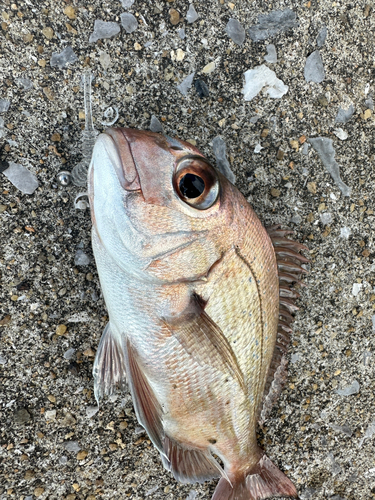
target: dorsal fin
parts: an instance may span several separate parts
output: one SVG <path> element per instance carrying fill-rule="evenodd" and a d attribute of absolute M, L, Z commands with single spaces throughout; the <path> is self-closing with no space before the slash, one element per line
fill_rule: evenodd
<path fill-rule="evenodd" d="M 307 246 L 284 237 L 294 232 L 289 230 L 282 230 L 278 225 L 267 228 L 266 229 L 274 246 L 278 267 L 279 275 L 279 290 L 280 294 L 279 311 L 279 319 L 276 343 L 274 352 L 267 377 L 263 399 L 263 404 L 259 419 L 259 424 L 262 425 L 267 418 L 282 389 L 286 381 L 287 373 L 287 359 L 285 355 L 290 341 L 290 336 L 292 332 L 290 325 L 293 320 L 292 314 L 299 309 L 294 302 L 300 295 L 292 289 L 293 284 L 301 284 L 300 279 L 300 275 L 307 272 L 299 265 L 310 261 L 305 257 L 299 254 L 300 250 L 308 250 Z"/>

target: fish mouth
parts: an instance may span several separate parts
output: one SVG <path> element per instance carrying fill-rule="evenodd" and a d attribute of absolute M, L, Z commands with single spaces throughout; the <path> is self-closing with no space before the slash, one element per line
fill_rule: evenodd
<path fill-rule="evenodd" d="M 129 141 L 126 132 L 130 129 L 120 128 L 110 128 L 103 132 L 113 140 L 113 146 L 115 151 L 111 151 L 112 162 L 121 186 L 127 191 L 140 191 L 141 189 L 140 181 L 136 166 L 135 160 L 133 156 Z M 117 153 L 117 158 L 113 158 L 113 153 Z"/>

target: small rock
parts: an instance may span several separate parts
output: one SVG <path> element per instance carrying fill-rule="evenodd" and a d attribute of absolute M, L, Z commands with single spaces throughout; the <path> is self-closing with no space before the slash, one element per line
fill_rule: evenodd
<path fill-rule="evenodd" d="M 17 84 L 23 87 L 23 90 L 29 90 L 33 88 L 33 82 L 28 78 L 17 78 L 16 81 Z"/>
<path fill-rule="evenodd" d="M 193 4 L 190 4 L 188 11 L 186 15 L 186 19 L 189 24 L 193 23 L 194 22 L 198 19 L 198 15 L 195 9 Z"/>
<path fill-rule="evenodd" d="M 355 394 L 359 392 L 360 387 L 358 381 L 354 380 L 352 384 L 349 386 L 342 388 L 344 389 L 339 389 L 336 391 L 335 392 L 340 395 L 343 396 L 347 396 Z"/>
<path fill-rule="evenodd" d="M 74 355 L 76 350 L 73 348 L 71 348 L 67 350 L 63 355 L 64 359 L 71 360 Z"/>
<path fill-rule="evenodd" d="M 309 82 L 321 83 L 325 77 L 325 73 L 322 59 L 318 49 L 311 54 L 307 57 L 304 70 L 304 76 L 306 81 Z"/>
<path fill-rule="evenodd" d="M 176 25 L 179 23 L 180 19 L 180 15 L 178 11 L 172 8 L 169 12 L 170 20 L 170 21 L 172 25 Z"/>
<path fill-rule="evenodd" d="M 81 448 L 78 443 L 77 441 L 67 441 L 63 443 L 63 445 L 66 450 L 70 452 L 77 453 L 81 450 Z"/>
<path fill-rule="evenodd" d="M 279 10 L 273 11 L 268 14 L 258 16 L 258 25 L 253 26 L 249 29 L 249 33 L 252 40 L 256 42 L 264 40 L 273 36 L 280 31 L 285 31 L 292 28 L 298 27 L 298 23 L 296 20 L 296 14 L 290 9 L 286 9 L 284 10 Z"/>
<path fill-rule="evenodd" d="M 87 455 L 88 457 L 88 452 L 89 451 L 83 450 L 79 452 L 78 451 L 76 458 L 81 461 L 82 460 L 86 459 Z"/>
<path fill-rule="evenodd" d="M 115 22 L 108 22 L 100 20 L 95 20 L 94 26 L 94 30 L 89 39 L 89 43 L 93 43 L 100 39 L 106 39 L 111 38 L 116 35 L 120 32 L 120 26 Z"/>
<path fill-rule="evenodd" d="M 185 55 L 185 52 L 181 49 L 177 49 L 176 54 L 176 61 L 180 62 L 184 59 Z"/>
<path fill-rule="evenodd" d="M 361 116 L 362 119 L 366 120 L 370 118 L 372 114 L 372 113 L 371 109 L 366 109 L 364 113 Z"/>
<path fill-rule="evenodd" d="M 206 74 L 210 74 L 211 73 L 215 70 L 216 64 L 215 66 L 215 62 L 210 62 L 202 69 L 202 73 Z"/>
<path fill-rule="evenodd" d="M 264 57 L 265 61 L 269 62 L 270 63 L 276 63 L 277 61 L 277 55 L 275 46 L 276 45 L 270 44 L 266 46 L 267 51 L 267 55 L 265 56 Z"/>
<path fill-rule="evenodd" d="M 334 430 L 337 432 L 340 432 L 350 437 L 352 436 L 353 432 L 350 427 L 346 425 L 342 426 L 337 425 L 333 424 L 328 425 Z"/>
<path fill-rule="evenodd" d="M 86 266 L 90 264 L 90 258 L 82 249 L 78 249 L 76 252 L 74 260 L 75 265 L 78 266 Z"/>
<path fill-rule="evenodd" d="M 348 137 L 348 133 L 341 128 L 338 128 L 334 130 L 334 134 L 341 140 L 346 140 Z"/>
<path fill-rule="evenodd" d="M 34 496 L 38 498 L 39 497 L 44 493 L 45 489 L 42 487 L 38 487 L 34 489 Z"/>
<path fill-rule="evenodd" d="M 25 194 L 33 194 L 36 189 L 38 188 L 39 184 L 38 180 L 35 175 L 31 172 L 25 167 L 19 164 L 13 162 L 9 162 L 9 167 L 3 171 L 3 173 L 15 187 Z"/>
<path fill-rule="evenodd" d="M 178 34 L 179 36 L 182 40 L 185 39 L 185 32 L 184 28 L 180 28 L 178 31 Z"/>
<path fill-rule="evenodd" d="M 321 48 L 324 44 L 326 40 L 327 34 L 327 27 L 325 26 L 323 26 L 318 35 L 316 41 L 318 47 Z"/>
<path fill-rule="evenodd" d="M 243 45 L 245 38 L 245 31 L 243 27 L 238 20 L 230 18 L 228 22 L 225 29 L 226 32 L 229 37 L 235 43 L 239 45 Z"/>
<path fill-rule="evenodd" d="M 203 80 L 197 79 L 194 83 L 195 88 L 198 95 L 201 99 L 204 97 L 208 97 L 209 95 L 209 90 L 206 84 Z"/>
<path fill-rule="evenodd" d="M 59 336 L 61 336 L 65 334 L 67 330 L 67 329 L 66 325 L 62 324 L 61 324 L 56 327 L 56 334 Z"/>
<path fill-rule="evenodd" d="M 7 112 L 10 106 L 10 101 L 5 99 L 0 99 L 0 113 L 2 113 Z"/>
<path fill-rule="evenodd" d="M 285 153 L 282 149 L 277 150 L 276 159 L 280 161 L 283 160 Z"/>
<path fill-rule="evenodd" d="M 351 232 L 350 228 L 346 227 L 342 227 L 340 231 L 340 237 L 346 239 L 348 239 L 351 233 Z"/>
<path fill-rule="evenodd" d="M 13 419 L 15 424 L 24 424 L 30 420 L 31 418 L 31 416 L 29 412 L 24 408 L 20 408 L 14 412 Z"/>
<path fill-rule="evenodd" d="M 257 143 L 254 149 L 254 153 L 258 154 L 258 152 L 259 154 L 261 150 L 264 149 L 261 145 L 261 144 L 258 143 L 258 145 Z"/>
<path fill-rule="evenodd" d="M 271 196 L 275 198 L 278 198 L 279 197 L 281 193 L 280 190 L 276 189 L 277 188 L 272 188 L 270 191 Z"/>
<path fill-rule="evenodd" d="M 127 9 L 131 8 L 134 3 L 135 0 L 120 0 L 123 8 L 126 9 Z"/>
<path fill-rule="evenodd" d="M 354 283 L 352 287 L 352 295 L 356 297 L 360 292 L 362 288 L 362 283 Z"/>
<path fill-rule="evenodd" d="M 123 27 L 127 33 L 131 33 L 135 31 L 137 29 L 138 25 L 137 18 L 136 20 L 135 16 L 130 13 L 124 13 L 120 15 L 121 19 L 121 23 Z"/>
<path fill-rule="evenodd" d="M 271 98 L 281 98 L 288 90 L 288 86 L 284 84 L 281 80 L 277 78 L 275 72 L 271 70 L 265 65 L 260 65 L 244 73 L 245 79 L 245 83 L 243 91 L 245 100 L 250 102 L 265 86 L 266 92 Z"/>
<path fill-rule="evenodd" d="M 310 182 L 308 183 L 307 184 L 307 188 L 310 193 L 315 194 L 316 194 L 317 190 L 317 187 L 315 182 Z"/>
<path fill-rule="evenodd" d="M 177 87 L 177 88 L 183 95 L 187 96 L 189 90 L 192 84 L 195 73 L 194 71 L 193 73 L 189 74 Z"/>
<path fill-rule="evenodd" d="M 99 410 L 99 406 L 89 406 L 87 407 L 86 408 L 86 415 L 88 418 L 92 418 Z"/>
<path fill-rule="evenodd" d="M 163 133 L 163 128 L 161 123 L 155 115 L 152 115 L 151 118 L 150 129 L 152 132 L 159 133 Z"/>
<path fill-rule="evenodd" d="M 340 107 L 336 116 L 335 121 L 337 123 L 347 123 L 350 119 L 354 113 L 355 109 L 353 105 L 350 105 L 348 109 L 345 109 Z"/>
<path fill-rule="evenodd" d="M 111 63 L 111 59 L 109 54 L 108 53 L 104 51 L 100 51 L 99 61 L 104 70 L 107 70 L 109 67 Z"/>
<path fill-rule="evenodd" d="M 56 418 L 56 410 L 48 410 L 50 411 L 46 411 L 44 415 L 47 422 L 52 421 L 54 421 Z"/>
<path fill-rule="evenodd" d="M 63 11 L 66 16 L 71 20 L 76 19 L 76 12 L 75 8 L 71 5 L 68 5 Z"/>
<path fill-rule="evenodd" d="M 323 226 L 331 224 L 333 220 L 332 215 L 332 214 L 328 212 L 325 212 L 320 214 L 321 224 L 322 222 Z"/>
<path fill-rule="evenodd" d="M 45 27 L 42 31 L 43 35 L 49 40 L 53 39 L 54 33 L 53 29 L 49 27 Z"/>

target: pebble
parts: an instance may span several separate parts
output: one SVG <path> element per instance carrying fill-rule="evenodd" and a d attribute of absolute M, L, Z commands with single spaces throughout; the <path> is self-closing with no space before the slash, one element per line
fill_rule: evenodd
<path fill-rule="evenodd" d="M 327 34 L 327 27 L 325 26 L 323 26 L 318 35 L 316 41 L 318 47 L 321 48 L 324 44 L 326 40 Z"/>
<path fill-rule="evenodd" d="M 88 418 L 92 418 L 99 410 L 99 406 L 89 406 L 87 407 L 86 408 L 86 415 Z"/>
<path fill-rule="evenodd" d="M 44 415 L 47 422 L 52 421 L 56 419 L 56 410 L 47 410 Z"/>
<path fill-rule="evenodd" d="M 99 20 L 95 20 L 94 26 L 94 30 L 89 39 L 89 43 L 93 43 L 100 39 L 106 39 L 111 38 L 116 35 L 120 32 L 120 26 L 115 22 L 110 22 Z"/>
<path fill-rule="evenodd" d="M 0 356 L 0 365 L 5 365 L 7 362 L 6 358 L 1 355 Z"/>
<path fill-rule="evenodd" d="M 180 15 L 178 11 L 172 8 L 169 12 L 170 20 L 170 21 L 172 25 L 176 25 L 179 23 L 180 19 Z"/>
<path fill-rule="evenodd" d="M 207 74 L 208 74 L 212 73 L 215 69 L 216 67 L 215 62 L 210 62 L 202 69 L 202 73 Z"/>
<path fill-rule="evenodd" d="M 331 224 L 333 221 L 332 214 L 328 212 L 325 212 L 320 214 L 320 219 L 323 226 Z"/>
<path fill-rule="evenodd" d="M 213 152 L 215 156 L 216 160 L 216 166 L 221 173 L 234 185 L 236 181 L 236 176 L 232 171 L 229 162 L 226 157 L 226 145 L 224 140 L 219 136 L 218 136 L 213 139 L 212 144 Z"/>
<path fill-rule="evenodd" d="M 66 16 L 71 20 L 76 19 L 76 11 L 74 7 L 70 5 L 68 5 L 63 11 Z"/>
<path fill-rule="evenodd" d="M 53 67 L 57 67 L 61 69 L 65 68 L 68 64 L 72 64 L 76 62 L 78 59 L 71 46 L 67 46 L 63 51 L 59 53 L 57 52 L 53 52 L 53 53 L 50 60 L 50 66 Z"/>
<path fill-rule="evenodd" d="M 122 7 L 125 9 L 127 9 L 131 8 L 134 3 L 135 0 L 121 0 Z"/>
<path fill-rule="evenodd" d="M 69 360 L 73 358 L 74 355 L 76 350 L 73 348 L 71 348 L 67 350 L 63 355 L 64 359 L 65 359 Z"/>
<path fill-rule="evenodd" d="M 180 62 L 184 59 L 185 55 L 185 52 L 181 49 L 177 49 L 176 54 L 176 61 Z"/>
<path fill-rule="evenodd" d="M 91 260 L 89 256 L 81 249 L 78 249 L 76 252 L 74 260 L 75 265 L 78 266 L 85 266 L 89 265 Z"/>
<path fill-rule="evenodd" d="M 275 198 L 278 198 L 280 196 L 281 192 L 281 191 L 275 188 L 272 188 L 270 191 L 271 196 Z"/>
<path fill-rule="evenodd" d="M 53 29 L 49 27 L 45 27 L 42 31 L 43 35 L 49 40 L 53 39 L 54 33 Z"/>
<path fill-rule="evenodd" d="M 335 122 L 338 123 L 347 123 L 350 119 L 354 113 L 355 109 L 353 105 L 352 104 L 346 109 L 340 107 L 335 118 Z"/>
<path fill-rule="evenodd" d="M 155 115 L 153 115 L 151 116 L 150 129 L 151 131 L 157 133 L 163 133 L 163 127 L 161 123 Z"/>
<path fill-rule="evenodd" d="M 187 12 L 186 17 L 187 22 L 190 24 L 194 22 L 198 19 L 198 15 L 195 9 L 193 4 L 191 3 Z"/>
<path fill-rule="evenodd" d="M 86 458 L 88 455 L 88 451 L 84 450 L 83 450 L 79 452 L 78 452 L 76 456 L 77 460 L 81 460 L 79 461 L 86 459 Z"/>
<path fill-rule="evenodd" d="M 351 192 L 351 188 L 346 185 L 341 179 L 339 171 L 339 166 L 335 159 L 335 151 L 333 147 L 333 140 L 323 137 L 319 137 L 317 138 L 311 138 L 307 140 L 317 152 L 322 161 L 323 164 L 341 191 L 344 196 L 350 196 Z"/>
<path fill-rule="evenodd" d="M 344 227 L 340 229 L 340 237 L 346 239 L 348 239 L 351 233 L 351 232 L 350 228 L 344 226 Z"/>
<path fill-rule="evenodd" d="M 208 97 L 209 95 L 209 90 L 206 84 L 203 80 L 197 79 L 194 83 L 195 88 L 198 95 L 201 99 L 204 97 Z"/>
<path fill-rule="evenodd" d="M 123 27 L 127 33 L 131 33 L 135 31 L 137 29 L 138 25 L 138 24 L 137 20 L 133 14 L 129 13 L 124 13 L 120 15 L 121 19 L 121 23 Z"/>
<path fill-rule="evenodd" d="M 61 324 L 56 327 L 56 334 L 59 336 L 61 336 L 65 334 L 67 330 L 67 329 L 66 325 L 62 324 Z"/>
<path fill-rule="evenodd" d="M 19 408 L 21 409 L 16 410 L 13 415 L 13 419 L 15 424 L 24 424 L 30 420 L 31 418 L 31 416 L 29 412 L 24 408 Z"/>
<path fill-rule="evenodd" d="M 336 391 L 335 392 L 339 395 L 343 396 L 347 396 L 355 394 L 359 392 L 360 387 L 358 381 L 354 380 L 352 384 L 349 386 L 344 387 L 343 389 L 339 389 Z"/>
<path fill-rule="evenodd" d="M 39 497 L 44 493 L 45 489 L 42 487 L 38 487 L 34 489 L 34 496 L 38 498 Z"/>
<path fill-rule="evenodd" d="M 33 88 L 33 82 L 28 78 L 18 78 L 15 80 L 17 84 L 23 87 L 23 90 L 29 90 Z"/>
<path fill-rule="evenodd" d="M 260 145 L 262 144 L 257 143 L 259 144 L 256 144 L 254 149 L 254 153 L 259 154 L 262 149 L 265 149 Z"/>
<path fill-rule="evenodd" d="M 227 34 L 232 41 L 238 45 L 242 45 L 244 43 L 246 34 L 244 29 L 240 22 L 238 20 L 231 18 L 228 22 L 226 26 L 225 30 Z"/>
<path fill-rule="evenodd" d="M 309 82 L 321 83 L 325 77 L 325 73 L 322 59 L 319 51 L 317 50 L 311 54 L 307 57 L 304 70 L 304 76 L 306 81 Z"/>
<path fill-rule="evenodd" d="M 187 96 L 189 90 L 192 84 L 195 73 L 194 71 L 193 73 L 189 74 L 177 87 L 178 90 L 185 96 Z"/>
<path fill-rule="evenodd" d="M 252 40 L 256 42 L 270 38 L 275 35 L 280 31 L 285 31 L 292 28 L 298 27 L 300 25 L 297 21 L 295 12 L 290 9 L 283 10 L 279 10 L 273 11 L 268 14 L 262 14 L 258 16 L 258 25 L 254 25 L 249 29 L 249 33 Z"/>
<path fill-rule="evenodd" d="M 348 137 L 348 133 L 341 128 L 338 128 L 334 130 L 334 134 L 341 140 L 346 140 Z"/>
<path fill-rule="evenodd" d="M 81 448 L 78 443 L 77 441 L 67 441 L 63 443 L 65 450 L 70 452 L 77 453 L 81 450 Z"/>
<path fill-rule="evenodd" d="M 10 101 L 6 99 L 0 99 L 0 113 L 2 113 L 7 112 L 10 106 Z"/>
<path fill-rule="evenodd" d="M 271 44 L 270 44 L 266 46 L 267 51 L 267 55 L 264 56 L 265 61 L 271 63 L 276 63 L 277 61 L 277 55 L 275 45 Z"/>
<path fill-rule="evenodd" d="M 371 109 L 366 109 L 364 113 L 362 115 L 361 113 L 361 118 L 365 120 L 369 119 L 371 117 L 372 113 Z"/>
<path fill-rule="evenodd" d="M 354 283 L 352 287 L 352 295 L 356 297 L 360 292 L 362 288 L 363 284 L 361 283 Z"/>
<path fill-rule="evenodd" d="M 317 187 L 315 182 L 308 182 L 307 184 L 307 188 L 310 193 L 315 194 L 316 194 L 317 190 Z"/>
<path fill-rule="evenodd" d="M 184 28 L 180 28 L 178 31 L 178 34 L 179 36 L 182 40 L 185 39 L 185 30 Z"/>
<path fill-rule="evenodd" d="M 38 188 L 39 184 L 37 177 L 25 167 L 23 165 L 12 162 L 9 162 L 9 167 L 2 172 L 14 186 L 22 192 L 22 193 L 31 195 Z"/>
<path fill-rule="evenodd" d="M 107 70 L 109 67 L 111 63 L 111 59 L 109 54 L 108 53 L 104 51 L 100 51 L 99 61 L 104 70 Z"/>
<path fill-rule="evenodd" d="M 284 84 L 281 80 L 277 78 L 275 72 L 271 70 L 265 65 L 260 65 L 244 73 L 245 79 L 245 83 L 243 91 L 245 101 L 251 101 L 265 86 L 266 92 L 271 98 L 280 98 L 288 92 L 288 86 Z"/>

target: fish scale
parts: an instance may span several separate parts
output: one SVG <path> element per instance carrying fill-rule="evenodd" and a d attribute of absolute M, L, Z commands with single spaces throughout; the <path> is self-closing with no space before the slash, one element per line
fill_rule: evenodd
<path fill-rule="evenodd" d="M 93 224 L 93 249 L 110 321 L 103 334 L 96 356 L 93 372 L 97 399 L 124 386 L 127 378 L 138 419 L 160 453 L 163 465 L 181 482 L 200 482 L 221 476 L 212 500 L 259 500 L 276 496 L 297 497 L 297 492 L 292 483 L 269 459 L 256 443 L 257 418 L 264 419 L 274 403 L 285 377 L 286 362 L 283 356 L 289 340 L 295 294 L 291 288 L 307 260 L 298 253 L 306 247 L 285 238 L 286 232 L 274 227 L 266 231 L 239 191 L 190 144 L 154 133 L 129 129 L 111 129 L 97 139 L 89 172 L 89 194 Z M 213 457 L 221 458 L 223 468 Z M 279 298 L 279 278 L 282 283 Z"/>

